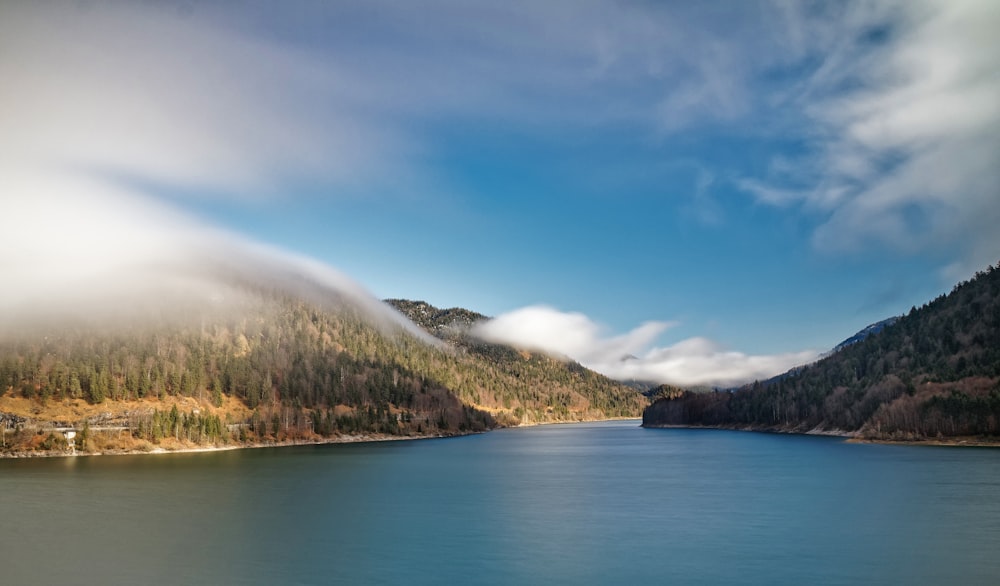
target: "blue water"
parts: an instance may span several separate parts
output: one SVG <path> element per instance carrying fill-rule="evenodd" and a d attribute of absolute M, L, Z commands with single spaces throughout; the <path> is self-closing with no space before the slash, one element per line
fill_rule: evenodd
<path fill-rule="evenodd" d="M 484 584 L 1000 584 L 1000 450 L 846 444 L 840 439 L 701 430 L 645 430 L 632 421 L 505 430 L 469 437 L 409 442 L 316 446 L 189 454 L 0 461 L 0 584 Z"/>

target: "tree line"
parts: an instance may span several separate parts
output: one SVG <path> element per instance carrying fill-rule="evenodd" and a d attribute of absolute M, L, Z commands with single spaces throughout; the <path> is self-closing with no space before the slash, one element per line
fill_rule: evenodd
<path fill-rule="evenodd" d="M 703 394 L 686 393 L 672 400 L 657 401 L 643 417 L 651 423 L 725 425 L 804 430 L 819 427 L 861 432 L 868 437 L 887 439 L 964 435 L 996 435 L 1000 426 L 1000 270 L 992 266 L 920 308 L 915 307 L 889 327 L 816 363 L 770 381 L 757 382 L 734 391 Z"/>
<path fill-rule="evenodd" d="M 218 408 L 234 398 L 251 414 L 238 421 L 207 421 L 208 415 L 182 412 L 172 418 L 170 409 L 134 415 L 131 428 L 135 437 L 154 442 L 170 437 L 195 442 L 250 441 L 343 433 L 432 434 L 485 430 L 500 424 L 640 414 L 646 400 L 636 392 L 578 366 L 500 346 L 470 344 L 435 348 L 392 326 L 375 327 L 367 318 L 346 306 L 324 308 L 285 296 L 262 296 L 247 311 L 210 313 L 177 323 L 134 324 L 97 331 L 91 328 L 50 329 L 0 341 L 0 393 L 22 396 L 42 405 L 76 398 L 97 405 L 112 401 L 115 405 L 143 399 L 192 398 Z"/>

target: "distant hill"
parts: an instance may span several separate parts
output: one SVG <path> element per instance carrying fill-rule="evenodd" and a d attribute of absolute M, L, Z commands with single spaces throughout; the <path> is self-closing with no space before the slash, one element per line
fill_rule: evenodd
<path fill-rule="evenodd" d="M 526 409 L 505 410 L 505 415 L 513 414 L 517 420 L 525 422 L 610 417 L 637 417 L 649 400 L 635 389 L 590 370 L 573 361 L 556 359 L 545 354 L 483 341 L 468 334 L 471 326 L 478 322 L 489 318 L 476 312 L 461 308 L 439 309 L 425 302 L 390 298 L 386 303 L 458 351 L 459 356 L 475 365 L 475 372 L 485 372 L 497 378 L 491 382 L 516 391 L 516 395 L 526 400 Z"/>
<path fill-rule="evenodd" d="M 682 395 L 686 392 L 699 392 L 699 389 L 686 389 L 667 384 L 662 384 L 646 391 L 642 394 L 654 400 L 665 398 L 669 399 L 678 397 Z"/>
<path fill-rule="evenodd" d="M 787 431 L 827 430 L 853 433 L 866 438 L 889 440 L 968 436 L 995 436 L 1000 430 L 1000 270 L 991 267 L 933 301 L 893 321 L 881 322 L 839 345 L 837 351 L 815 363 L 776 378 L 728 392 L 701 394 L 685 393 L 674 398 L 658 400 L 644 412 L 644 425 L 704 425 Z"/>
<path fill-rule="evenodd" d="M 0 335 L 0 452 L 60 451 L 68 446 L 57 429 L 77 429 L 79 449 L 99 452 L 222 445 L 248 445 L 358 437 L 444 435 L 486 430 L 500 425 L 638 416 L 648 401 L 636 392 L 575 365 L 497 345 L 481 344 L 456 334 L 451 342 L 430 343 L 398 323 L 382 323 L 342 298 L 324 304 L 252 288 L 241 295 L 242 303 L 186 309 L 184 318 L 155 318 L 96 326 L 90 323 L 61 321 Z M 452 324 L 464 325 L 483 317 L 467 310 L 434 311 L 419 323 L 446 341 Z"/>

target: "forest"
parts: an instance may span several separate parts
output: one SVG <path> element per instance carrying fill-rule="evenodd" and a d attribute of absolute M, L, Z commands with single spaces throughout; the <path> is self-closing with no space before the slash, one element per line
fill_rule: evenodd
<path fill-rule="evenodd" d="M 125 446 L 230 444 L 311 440 L 362 434 L 398 436 L 444 435 L 482 431 L 501 425 L 639 415 L 647 400 L 638 393 L 581 367 L 510 348 L 492 346 L 487 350 L 421 341 L 398 326 L 376 325 L 359 311 L 342 304 L 324 307 L 285 296 L 261 294 L 239 312 L 205 311 L 195 319 L 131 324 L 112 328 L 58 327 L 0 340 L 0 433 L 4 450 L 63 448 L 62 436 L 46 431 L 57 428 L 89 429 L 77 441 L 82 449 L 109 450 L 116 444 Z M 115 441 L 107 440 L 107 430 L 114 430 Z"/>
<path fill-rule="evenodd" d="M 868 439 L 899 440 L 965 436 L 995 437 L 1000 429 L 1000 269 L 992 266 L 920 308 L 915 307 L 891 325 L 861 341 L 841 349 L 814 364 L 764 382 L 756 382 L 736 390 L 705 393 L 686 393 L 657 401 L 644 411 L 644 425 L 704 425 L 792 431 L 825 430 L 851 432 Z"/>

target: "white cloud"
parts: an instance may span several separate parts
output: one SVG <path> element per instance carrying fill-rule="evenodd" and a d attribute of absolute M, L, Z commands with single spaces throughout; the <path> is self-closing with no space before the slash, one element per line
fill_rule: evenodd
<path fill-rule="evenodd" d="M 328 266 L 219 230 L 196 220 L 137 186 L 159 186 L 187 196 L 208 191 L 239 197 L 269 194 L 295 176 L 312 175 L 335 182 L 366 177 L 375 163 L 391 157 L 398 142 L 355 106 L 361 91 L 312 58 L 184 18 L 181 14 L 146 5 L 112 4 L 0 4 L 0 129 L 0 269 L 6 285 L 0 289 L 0 334 L 42 320 L 68 316 L 100 321 L 146 314 L 176 305 L 203 303 L 250 288 L 286 292 L 320 301 L 345 297 L 381 323 L 394 322 L 417 332 L 411 324 L 376 300 L 356 282 Z M 345 103 L 347 107 L 316 110 L 315 100 Z"/>
<path fill-rule="evenodd" d="M 294 197 L 289 186 L 316 180 L 331 194 L 362 184 L 372 192 L 382 182 L 408 182 L 427 143 L 414 128 L 437 119 L 461 120 L 465 116 L 545 124 L 645 121 L 659 115 L 692 118 L 708 112 L 685 96 L 695 96 L 725 118 L 743 109 L 729 75 L 738 68 L 731 46 L 716 41 L 721 35 L 684 24 L 692 16 L 668 10 L 623 10 L 614 3 L 596 0 L 582 10 L 577 2 L 474 5 L 444 1 L 419 6 L 391 3 L 391 9 L 369 9 L 370 4 L 302 5 L 292 12 L 263 2 L 243 12 L 224 4 L 189 5 L 107 2 L 0 3 L 0 195 L 5 229 L 0 237 L 0 262 L 25 287 L 2 294 L 8 305 L 27 302 L 41 287 L 66 289 L 70 283 L 144 262 L 168 263 L 198 255 L 208 232 L 151 194 L 165 192 L 175 197 Z M 711 47 L 704 58 L 686 48 L 703 40 Z M 677 104 L 668 113 L 656 108 L 671 101 Z"/>
<path fill-rule="evenodd" d="M 187 11 L 169 3 L 0 3 L 0 67 L 5 89 L 0 110 L 0 158 L 16 157 L 163 186 L 182 196 L 289 196 L 286 185 L 301 178 L 323 180 L 333 195 L 362 185 L 369 192 L 386 183 L 399 192 L 434 191 L 436 179 L 420 162 L 436 145 L 422 130 L 441 120 L 504 121 L 539 129 L 606 125 L 679 130 L 705 119 L 730 121 L 749 109 L 740 44 L 755 35 L 735 32 L 696 10 L 634 6 L 627 10 L 610 1 L 514 3 L 497 6 L 441 0 L 419 5 L 391 2 L 378 9 L 377 2 L 300 5 L 294 11 L 264 2 L 239 11 L 226 4 L 194 4 Z"/>
<path fill-rule="evenodd" d="M 89 171 L 193 190 L 208 190 L 242 196 L 275 190 L 280 180 L 309 175 L 340 181 L 371 175 L 377 160 L 392 158 L 404 140 L 362 107 L 367 91 L 357 81 L 309 55 L 181 16 L 167 8 L 119 3 L 93 5 L 11 3 L 0 7 L 0 67 L 5 87 L 0 125 L 4 130 L 0 154 L 7 161 L 39 160 L 53 167 L 48 172 Z"/>
<path fill-rule="evenodd" d="M 342 300 L 366 313 L 376 324 L 400 326 L 428 342 L 432 339 L 372 296 L 356 281 L 325 264 L 205 225 L 167 205 L 138 193 L 89 176 L 66 174 L 52 176 L 37 168 L 0 166 L 0 214 L 5 226 L 0 232 L 0 273 L 5 274 L 5 286 L 0 289 L 0 336 L 47 321 L 68 318 L 106 326 L 137 319 L 171 315 L 218 306 L 220 302 L 237 309 L 242 296 L 259 292 L 278 292 L 306 299 L 322 305 Z"/>
<path fill-rule="evenodd" d="M 725 221 L 724 209 L 712 195 L 712 188 L 716 181 L 715 176 L 704 167 L 694 163 L 694 168 L 696 173 L 694 194 L 691 203 L 683 210 L 704 226 L 721 226 Z"/>
<path fill-rule="evenodd" d="M 821 58 L 821 63 L 786 106 L 804 115 L 801 135 L 809 141 L 796 175 L 772 173 L 766 180 L 744 179 L 737 185 L 762 203 L 786 207 L 800 202 L 821 220 L 812 241 L 820 251 L 865 251 L 884 246 L 909 254 L 932 252 L 952 257 L 965 275 L 1000 258 L 1000 199 L 1000 54 L 995 33 L 1000 25 L 1000 3 L 968 0 L 951 2 L 909 2 L 851 6 L 838 20 L 821 15 L 791 14 L 798 37 L 812 39 L 803 50 Z M 837 31 L 841 42 L 829 43 L 829 30 Z"/>
<path fill-rule="evenodd" d="M 613 378 L 624 380 L 630 379 L 689 386 L 696 385 L 729 386 L 767 378 L 818 358 L 818 352 L 810 351 L 773 355 L 750 355 L 726 349 L 708 339 L 700 337 L 686 339 L 666 347 L 653 346 L 654 341 L 673 324 L 669 322 L 647 322 L 629 332 L 619 335 L 607 335 L 603 328 L 582 313 L 569 313 L 545 306 L 530 306 L 504 314 L 474 327 L 473 334 L 486 340 L 545 352 L 560 357 L 569 357 L 587 367 Z"/>
<path fill-rule="evenodd" d="M 782 207 L 789 205 L 800 200 L 804 195 L 802 191 L 790 189 L 777 188 L 753 179 L 745 178 L 737 182 L 738 187 L 743 190 L 752 193 L 759 202 L 775 206 Z"/>
<path fill-rule="evenodd" d="M 669 322 L 647 322 L 627 334 L 611 337 L 603 337 L 601 328 L 582 313 L 565 313 L 546 306 L 530 306 L 507 313 L 476 326 L 474 333 L 488 340 L 505 341 L 522 347 L 561 354 L 582 362 L 591 362 L 606 359 L 609 355 L 618 360 L 640 351 L 670 326 Z"/>

